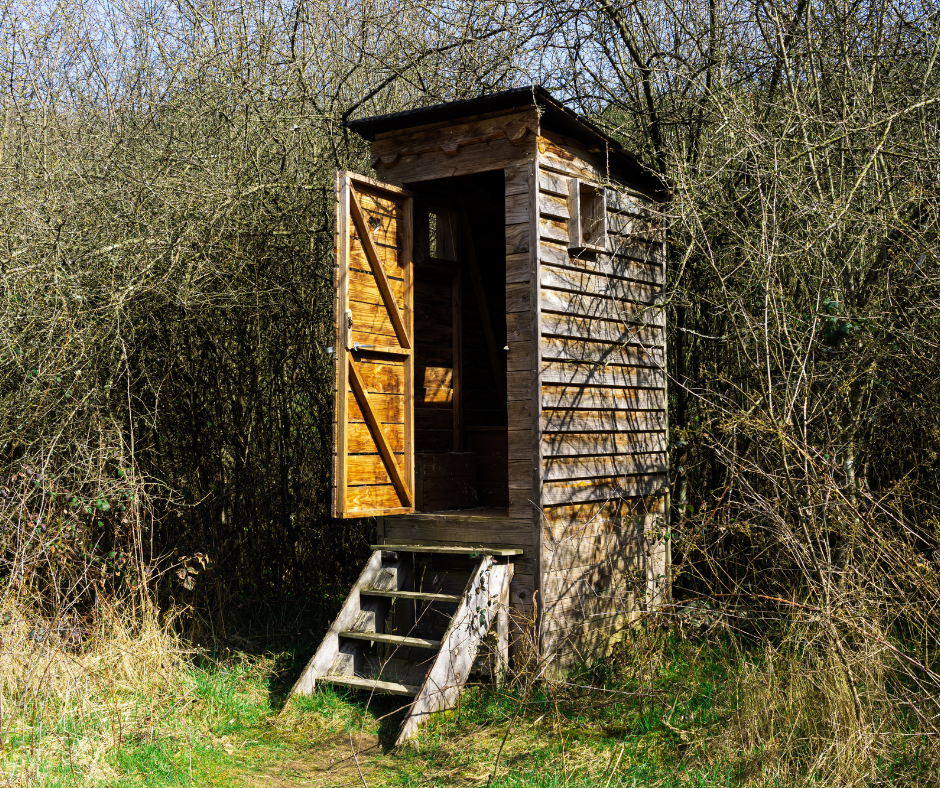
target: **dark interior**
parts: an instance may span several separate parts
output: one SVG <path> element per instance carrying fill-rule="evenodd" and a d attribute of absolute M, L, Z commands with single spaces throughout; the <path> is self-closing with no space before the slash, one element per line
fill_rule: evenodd
<path fill-rule="evenodd" d="M 414 194 L 414 295 L 416 508 L 420 511 L 508 507 L 508 435 L 505 390 L 506 368 L 506 290 L 504 176 L 501 170 L 408 185 Z"/>

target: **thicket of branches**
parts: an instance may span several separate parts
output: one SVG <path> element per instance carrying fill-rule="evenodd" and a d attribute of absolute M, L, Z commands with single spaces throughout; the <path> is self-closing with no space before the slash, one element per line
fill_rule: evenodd
<path fill-rule="evenodd" d="M 940 291 L 940 88 L 940 9 L 932 3 L 795 2 L 671 4 L 597 2 L 597 15 L 572 14 L 555 38 L 569 89 L 643 153 L 671 187 L 669 297 L 673 518 L 679 588 L 784 619 L 774 639 L 790 675 L 801 675 L 807 715 L 788 732 L 806 758 L 837 782 L 876 778 L 893 741 L 886 729 L 909 724 L 927 733 L 927 752 L 937 756 L 938 704 L 938 486 Z M 748 704 L 736 744 L 780 750 L 774 718 L 799 720 L 789 696 L 764 692 L 764 703 Z"/>
<path fill-rule="evenodd" d="M 339 126 L 344 119 L 540 81 L 623 139 L 668 184 L 672 504 L 677 590 L 775 613 L 774 646 L 803 667 L 805 706 L 819 705 L 830 727 L 816 735 L 812 715 L 801 722 L 802 759 L 849 782 L 875 774 L 892 730 L 917 731 L 935 758 L 940 680 L 937 674 L 940 399 L 938 384 L 940 16 L 934 3 L 840 2 L 833 0 L 583 3 L 266 2 L 235 8 L 170 0 L 138 5 L 5 5 L 0 11 L 0 273 L 3 299 L 0 317 L 0 606 L 63 622 L 69 638 L 105 598 L 194 604 L 198 621 L 218 628 L 245 603 L 291 600 L 295 610 L 344 584 L 370 534 L 369 525 L 331 521 L 329 503 L 332 298 L 332 172 L 343 167 L 368 172 L 365 147 Z M 772 697 L 757 710 L 771 715 L 756 728 L 732 728 L 738 747 L 777 742 Z"/>
<path fill-rule="evenodd" d="M 333 172 L 338 169 L 368 170 L 365 145 L 339 127 L 350 116 L 486 91 L 504 82 L 514 66 L 506 8 L 498 4 L 472 4 L 448 15 L 395 2 L 259 4 L 228 10 L 216 4 L 170 3 L 124 7 L 67 3 L 29 12 L 14 2 L 3 10 L 0 194 L 3 292 L 0 427 L 6 490 L 3 536 L 5 594 L 28 591 L 50 610 L 93 604 L 96 591 L 126 592 L 157 565 L 172 569 L 162 586 L 177 603 L 232 612 L 242 603 L 314 602 L 343 584 L 371 535 L 369 524 L 338 524 L 329 519 L 332 365 L 325 348 L 332 343 Z"/>

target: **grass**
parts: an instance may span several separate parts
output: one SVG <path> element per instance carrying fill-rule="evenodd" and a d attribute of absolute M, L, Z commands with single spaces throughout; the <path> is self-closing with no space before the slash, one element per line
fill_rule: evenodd
<path fill-rule="evenodd" d="M 57 709 L 53 725 L 6 732 L 1 771 L 9 783 L 44 786 L 153 786 L 338 785 L 347 780 L 373 786 L 486 785 L 501 788 L 515 786 L 566 787 L 646 785 L 685 768 L 683 784 L 717 786 L 730 784 L 725 775 L 683 767 L 684 742 L 653 713 L 649 700 L 640 704 L 629 678 L 585 670 L 565 684 L 542 686 L 527 694 L 478 686 L 464 692 L 459 710 L 426 726 L 410 748 L 389 750 L 402 717 L 401 700 L 323 686 L 311 697 L 296 699 L 282 711 L 283 699 L 301 659 L 285 674 L 275 669 L 285 655 L 252 658 L 238 655 L 224 662 L 184 663 L 178 666 L 177 692 L 121 692 L 108 709 Z M 703 660 L 693 661 L 682 647 L 669 656 L 666 669 L 651 690 L 661 707 L 666 685 L 694 677 L 698 692 L 673 707 L 672 715 L 716 719 L 721 715 L 711 703 L 715 684 Z M 361 751 L 358 768 L 352 754 L 357 746 Z"/>
<path fill-rule="evenodd" d="M 729 640 L 687 640 L 669 634 L 658 638 L 638 636 L 602 665 L 575 670 L 564 682 L 544 682 L 526 690 L 473 685 L 464 692 L 459 708 L 425 726 L 411 745 L 397 751 L 389 748 L 402 718 L 401 700 L 323 686 L 313 696 L 282 702 L 304 659 L 285 654 L 252 657 L 237 654 L 223 661 L 179 660 L 168 684 L 151 685 L 135 692 L 124 684 L 104 703 L 44 708 L 44 724 L 6 725 L 0 757 L 0 785 L 151 787 L 203 785 L 230 786 L 453 786 L 504 788 L 590 788 L 772 786 L 795 785 L 792 774 L 766 758 L 768 739 L 736 751 L 728 733 L 739 723 L 741 678 L 764 670 L 763 651 L 741 651 Z M 915 749 L 879 770 L 887 784 L 932 785 L 936 773 L 910 779 L 919 758 Z M 832 784 L 803 774 L 800 784 Z"/>

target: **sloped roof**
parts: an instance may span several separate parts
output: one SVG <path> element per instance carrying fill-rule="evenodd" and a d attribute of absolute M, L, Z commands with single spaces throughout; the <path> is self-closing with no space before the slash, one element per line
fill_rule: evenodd
<path fill-rule="evenodd" d="M 662 181 L 633 155 L 624 149 L 620 142 L 611 137 L 594 124 L 566 107 L 541 86 L 535 85 L 511 89 L 474 98 L 455 101 L 399 112 L 347 121 L 343 125 L 369 141 L 374 141 L 378 134 L 428 125 L 490 113 L 532 106 L 539 107 L 542 122 L 549 128 L 588 146 L 607 145 L 611 161 L 623 169 L 626 176 L 658 192 L 663 190 Z"/>

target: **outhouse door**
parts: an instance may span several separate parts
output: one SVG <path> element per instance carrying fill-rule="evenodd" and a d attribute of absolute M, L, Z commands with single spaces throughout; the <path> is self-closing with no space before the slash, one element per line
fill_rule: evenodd
<path fill-rule="evenodd" d="M 412 195 L 406 190 L 349 172 L 336 173 L 336 299 L 335 303 L 334 516 L 344 518 L 413 513 L 415 509 L 414 488 L 414 393 L 412 258 L 413 236 Z"/>

